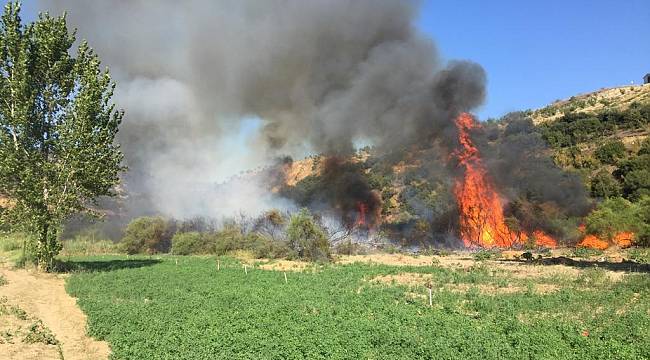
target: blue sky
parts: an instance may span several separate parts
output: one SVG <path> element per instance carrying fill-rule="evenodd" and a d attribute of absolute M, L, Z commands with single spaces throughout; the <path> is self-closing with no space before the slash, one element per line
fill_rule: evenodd
<path fill-rule="evenodd" d="M 480 63 L 488 73 L 488 96 L 485 105 L 477 111 L 481 118 L 498 117 L 510 111 L 541 107 L 557 99 L 602 88 L 642 82 L 642 76 L 650 71 L 650 0 L 547 0 L 543 1 L 497 0 L 483 0 L 443 1 L 424 0 L 416 26 L 435 41 L 444 60 L 465 59 Z M 34 1 L 24 1 L 24 20 L 32 20 L 37 12 Z"/>
<path fill-rule="evenodd" d="M 435 40 L 443 57 L 447 59 L 466 59 L 480 63 L 488 73 L 488 95 L 486 103 L 478 112 L 481 118 L 497 117 L 514 110 L 540 107 L 557 99 L 602 88 L 642 82 L 642 77 L 650 71 L 650 0 L 584 0 L 562 1 L 558 0 L 530 1 L 500 0 L 495 1 L 475 0 L 457 1 L 424 1 L 417 27 Z"/>

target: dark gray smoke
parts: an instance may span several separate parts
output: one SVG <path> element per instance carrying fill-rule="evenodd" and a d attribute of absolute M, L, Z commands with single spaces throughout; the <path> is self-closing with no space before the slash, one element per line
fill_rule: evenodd
<path fill-rule="evenodd" d="M 578 175 L 563 170 L 554 163 L 550 155 L 550 149 L 535 128 L 531 120 L 521 112 L 507 114 L 502 120 L 503 131 L 500 138 L 492 153 L 486 152 L 486 162 L 499 188 L 506 192 L 511 200 L 522 196 L 541 203 L 546 202 L 553 202 L 572 216 L 583 216 L 588 211 L 590 206 L 585 187 Z"/>
<path fill-rule="evenodd" d="M 485 95 L 485 73 L 479 65 L 465 62 L 442 63 L 431 40 L 419 34 L 413 25 L 418 10 L 416 2 L 399 0 L 276 0 L 258 1 L 234 0 L 88 1 L 56 0 L 42 4 L 54 13 L 68 11 L 68 23 L 95 48 L 118 82 L 116 102 L 127 111 L 120 138 L 131 170 L 126 181 L 130 191 L 142 194 L 158 210 L 179 216 L 198 211 L 210 216 L 224 210 L 219 198 L 208 194 L 211 184 L 253 164 L 261 164 L 281 154 L 300 156 L 310 152 L 340 155 L 351 153 L 357 141 L 388 147 L 409 143 L 445 133 L 455 113 L 481 105 Z M 261 125 L 251 139 L 233 143 L 232 138 L 241 131 L 242 120 L 260 119 Z M 247 203 L 243 197 L 234 203 Z"/>

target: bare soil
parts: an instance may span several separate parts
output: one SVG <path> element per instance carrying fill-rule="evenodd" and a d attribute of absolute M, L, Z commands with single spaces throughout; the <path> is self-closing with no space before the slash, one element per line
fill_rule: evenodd
<path fill-rule="evenodd" d="M 29 327 L 34 319 L 22 318 L 14 314 L 7 310 L 16 305 L 8 303 L 2 298 L 0 306 L 6 311 L 0 311 L 0 359 L 32 359 L 36 360 L 45 359 L 60 359 L 57 345 L 50 345 L 39 342 L 30 344 L 22 341 L 27 334 Z"/>
<path fill-rule="evenodd" d="M 30 317 L 40 319 L 52 332 L 60 344 L 64 359 L 69 360 L 82 359 L 86 360 L 107 359 L 110 353 L 110 349 L 108 343 L 90 338 L 86 333 L 86 316 L 78 307 L 75 299 L 67 294 L 64 287 L 64 275 L 47 274 L 18 269 L 11 269 L 5 265 L 0 264 L 0 273 L 7 279 L 7 284 L 0 287 L 0 295 L 7 298 L 8 303 L 16 305 L 25 311 Z M 13 344 L 0 344 L 0 359 L 60 359 L 57 347 L 47 346 L 43 344 L 26 344 L 15 340 Z"/>
<path fill-rule="evenodd" d="M 452 256 L 414 256 L 402 254 L 396 254 L 378 253 L 376 254 L 363 255 L 341 256 L 336 262 L 346 264 L 359 262 L 364 263 L 373 263 L 389 265 L 406 266 L 425 266 L 440 265 L 446 267 L 465 268 L 473 266 L 476 262 L 465 254 L 460 254 Z"/>
<path fill-rule="evenodd" d="M 264 270 L 281 271 L 291 271 L 300 272 L 308 268 L 312 267 L 311 263 L 301 261 L 281 260 L 272 261 L 264 264 L 259 265 L 259 268 Z"/>

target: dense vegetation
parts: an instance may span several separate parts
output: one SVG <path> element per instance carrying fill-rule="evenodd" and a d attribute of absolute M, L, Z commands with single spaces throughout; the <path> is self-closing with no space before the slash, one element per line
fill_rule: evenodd
<path fill-rule="evenodd" d="M 308 210 L 304 209 L 290 216 L 275 210 L 271 210 L 257 218 L 230 219 L 220 226 L 198 226 L 189 222 L 175 222 L 159 217 L 140 217 L 131 221 L 125 229 L 125 235 L 118 246 L 128 254 L 142 254 L 171 253 L 175 255 L 223 255 L 240 250 L 250 251 L 256 258 L 277 258 L 300 259 L 315 261 L 327 261 L 330 256 L 330 235 L 318 220 L 314 218 Z"/>
<path fill-rule="evenodd" d="M 650 197 L 646 196 L 639 201 L 634 203 L 622 198 L 610 198 L 601 203 L 585 218 L 586 228 L 587 232 L 600 235 L 604 238 L 611 239 L 618 233 L 626 231 L 634 233 L 636 244 L 642 246 L 650 246 Z"/>
<path fill-rule="evenodd" d="M 540 127 L 544 137 L 553 148 L 565 148 L 575 146 L 582 143 L 601 140 L 618 132 L 624 130 L 634 130 L 641 129 L 650 124 L 650 104 L 643 104 L 635 103 L 625 110 L 606 109 L 598 113 L 567 112 L 555 121 L 544 123 Z"/>
<path fill-rule="evenodd" d="M 480 265 L 467 269 L 449 269 L 436 266 L 402 267 L 379 265 L 328 265 L 288 274 L 286 284 L 282 272 L 248 268 L 247 275 L 239 262 L 222 257 L 219 271 L 214 258 L 178 257 L 126 259 L 120 258 L 87 258 L 78 263 L 83 268 L 99 271 L 73 274 L 68 280 L 67 288 L 88 316 L 90 335 L 110 342 L 114 359 L 248 359 L 343 359 L 374 358 L 498 359 L 507 358 L 601 359 L 640 359 L 650 357 L 650 343 L 647 335 L 650 330 L 650 287 L 648 275 L 629 275 L 619 282 L 613 281 L 600 269 L 585 269 L 580 276 L 527 279 Z M 371 281 L 375 276 L 404 273 L 423 274 L 419 285 L 409 286 Z M 428 306 L 426 283 L 428 276 L 433 292 L 433 307 Z M 550 292 L 539 291 L 539 286 L 558 289 Z M 514 287 L 521 291 L 505 291 Z"/>
<path fill-rule="evenodd" d="M 541 124 L 538 129 L 553 151 L 555 162 L 569 171 L 577 171 L 582 175 L 592 197 L 598 201 L 603 201 L 594 212 L 589 215 L 586 220 L 588 231 L 605 237 L 611 237 L 614 231 L 634 231 L 638 245 L 646 245 L 650 243 L 650 211 L 649 207 L 650 185 L 650 139 L 647 135 L 650 124 L 650 103 L 632 103 L 626 110 L 616 110 L 607 108 L 595 113 L 567 112 L 556 120 Z M 640 135 L 646 139 L 629 142 L 626 146 L 621 139 L 633 135 Z"/>
<path fill-rule="evenodd" d="M 535 126 L 529 116 L 531 112 L 511 113 L 498 120 L 485 123 L 483 128 L 473 134 L 488 170 L 502 195 L 509 200 L 505 208 L 508 226 L 529 231 L 541 229 L 568 245 L 575 245 L 584 235 L 578 228 L 586 221 L 593 224 L 599 222 L 599 226 L 588 226 L 587 231 L 608 238 L 612 236 L 611 229 L 626 222 L 624 212 L 615 212 L 620 218 L 602 217 L 602 210 L 584 219 L 593 207 L 603 210 L 615 202 L 598 205 L 603 200 L 621 198 L 629 200 L 637 224 L 622 227 L 619 231 L 633 231 L 637 244 L 647 244 L 646 228 L 650 225 L 644 214 L 644 196 L 650 195 L 650 139 L 636 141 L 626 145 L 619 139 L 634 135 L 643 139 L 650 124 L 650 104 L 633 103 L 625 109 L 606 107 L 594 113 L 573 112 L 569 109 L 557 119 Z M 433 143 L 407 149 L 393 149 L 390 153 L 377 154 L 371 149 L 361 149 L 368 155 L 366 159 L 350 165 L 366 176 L 368 185 L 381 195 L 382 206 L 381 210 L 382 222 L 379 230 L 390 239 L 399 239 L 402 245 L 453 245 L 454 231 L 457 227 L 457 212 L 453 195 L 454 163 L 440 156 L 447 150 L 441 144 Z M 305 206 L 327 200 L 315 198 L 326 185 L 316 171 L 295 185 L 284 190 L 287 196 Z"/>

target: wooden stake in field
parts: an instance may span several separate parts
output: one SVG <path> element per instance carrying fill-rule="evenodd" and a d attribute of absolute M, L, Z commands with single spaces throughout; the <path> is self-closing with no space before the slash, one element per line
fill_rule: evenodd
<path fill-rule="evenodd" d="M 178 261 L 179 260 L 175 259 L 175 265 L 178 266 Z"/>
<path fill-rule="evenodd" d="M 217 269 L 219 272 L 220 268 L 220 261 L 221 260 L 217 259 Z"/>
<path fill-rule="evenodd" d="M 288 282 L 286 272 L 284 272 L 284 276 L 285 284 L 289 283 Z"/>
<path fill-rule="evenodd" d="M 247 276 L 247 265 L 244 265 L 245 273 Z"/>
<path fill-rule="evenodd" d="M 431 281 L 427 281 L 426 286 L 428 290 L 429 300 L 429 306 L 432 307 L 432 285 Z"/>

